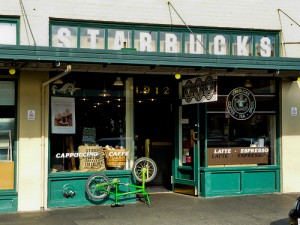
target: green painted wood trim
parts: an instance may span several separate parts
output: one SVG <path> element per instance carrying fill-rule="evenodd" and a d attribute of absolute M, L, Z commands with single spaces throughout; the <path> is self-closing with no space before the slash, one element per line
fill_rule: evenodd
<path fill-rule="evenodd" d="M 12 190 L 13 191 L 8 190 L 4 190 L 0 192 L 0 197 L 1 199 L 5 198 L 9 196 L 13 196 L 17 197 L 18 195 L 18 193 L 16 191 Z"/>
<path fill-rule="evenodd" d="M 175 179 L 174 182 L 176 184 L 182 184 L 186 185 L 195 186 L 195 182 L 193 180 L 181 179 Z"/>
<path fill-rule="evenodd" d="M 280 168 L 280 166 L 274 165 L 267 165 L 265 166 L 252 166 L 234 167 L 210 167 L 202 167 L 201 166 L 200 171 L 206 172 L 223 171 L 225 172 L 230 171 L 242 171 L 255 170 L 255 171 L 259 170 L 263 171 L 272 170 L 279 170 Z"/>
<path fill-rule="evenodd" d="M 48 207 L 52 208 L 59 207 L 66 207 L 85 206 L 105 204 L 113 204 L 114 200 L 113 196 L 110 195 L 103 199 L 98 201 L 89 198 L 85 192 L 85 187 L 86 181 L 90 175 L 99 173 L 107 176 L 111 179 L 118 178 L 124 183 L 132 183 L 132 174 L 131 170 L 106 170 L 104 171 L 82 172 L 63 172 L 53 173 L 49 174 L 48 183 Z M 74 197 L 67 198 L 63 196 L 63 187 L 70 184 L 76 193 Z M 133 194 L 129 194 L 120 197 L 119 201 L 123 203 L 129 203 L 136 202 L 136 196 Z M 129 187 L 124 185 L 120 186 L 120 191 L 123 191 L 127 192 Z"/>
<path fill-rule="evenodd" d="M 132 51 L 97 50 L 89 49 L 63 48 L 28 46 L 20 46 L 0 45 L 1 52 L 0 55 L 0 59 L 15 60 L 30 60 L 43 62 L 56 61 L 66 62 L 70 63 L 74 62 L 87 63 L 110 63 L 114 64 L 149 65 L 174 66 L 188 66 L 195 67 L 197 66 L 219 68 L 229 68 L 252 69 L 267 69 L 290 70 L 300 70 L 300 58 L 261 57 L 222 56 L 210 55 L 179 54 L 171 53 L 156 53 Z"/>
<path fill-rule="evenodd" d="M 280 192 L 280 179 L 279 175 L 280 169 L 279 167 L 273 167 L 273 168 L 258 170 L 260 169 L 250 169 L 242 170 L 242 167 L 238 170 L 213 170 L 201 172 L 201 196 L 208 197 L 224 196 L 228 196 L 245 195 L 254 194 L 275 193 Z M 270 183 L 266 182 L 260 178 L 262 176 L 265 178 L 270 179 Z M 258 183 L 252 183 L 255 179 Z M 260 186 L 260 182 L 262 182 L 263 186 Z M 271 185 L 274 184 L 274 186 Z"/>
<path fill-rule="evenodd" d="M 15 191 L 1 191 L 0 194 L 0 213 L 17 212 L 18 210 L 18 193 Z"/>
<path fill-rule="evenodd" d="M 178 166 L 178 170 L 191 171 L 194 169 L 190 166 Z"/>
<path fill-rule="evenodd" d="M 49 179 L 62 178 L 72 178 L 70 179 L 77 178 L 88 177 L 93 174 L 100 174 L 116 176 L 131 175 L 133 171 L 129 170 L 102 170 L 104 171 L 100 171 L 82 172 L 62 172 L 50 173 L 48 176 Z"/>

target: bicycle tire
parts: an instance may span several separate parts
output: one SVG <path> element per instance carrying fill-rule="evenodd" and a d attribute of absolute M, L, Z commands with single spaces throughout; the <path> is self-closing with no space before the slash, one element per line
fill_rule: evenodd
<path fill-rule="evenodd" d="M 143 157 L 136 160 L 133 165 L 132 172 L 132 173 L 134 177 L 138 182 L 142 182 L 142 171 L 145 167 L 146 171 L 145 177 L 145 182 L 149 182 L 153 180 L 155 177 L 157 173 L 157 167 L 155 162 L 151 159 L 147 157 Z"/>
<path fill-rule="evenodd" d="M 105 198 L 108 195 L 111 188 L 111 186 L 107 184 L 111 182 L 110 181 L 108 177 L 104 175 L 100 174 L 93 174 L 87 179 L 85 187 L 86 192 L 90 198 L 98 200 L 101 199 Z M 96 186 L 101 185 L 101 188 L 100 188 Z"/>

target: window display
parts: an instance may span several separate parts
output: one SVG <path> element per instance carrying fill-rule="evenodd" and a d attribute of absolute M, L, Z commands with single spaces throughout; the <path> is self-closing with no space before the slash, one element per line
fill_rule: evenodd
<path fill-rule="evenodd" d="M 16 89 L 15 88 L 15 81 L 10 81 L 4 80 L 6 81 L 0 81 L 0 180 L 2 181 L 0 184 L 0 190 L 14 189 L 14 166 L 15 157 L 14 151 L 15 129 L 16 108 L 15 99 L 16 95 L 15 94 Z"/>
<path fill-rule="evenodd" d="M 256 78 L 251 78 L 251 86 L 245 88 L 243 84 L 245 80 L 241 78 L 231 78 L 236 80 L 231 84 L 226 84 L 226 86 L 219 85 L 219 91 L 218 102 L 214 102 L 207 105 L 207 166 L 242 165 L 275 165 L 276 140 L 276 126 L 277 98 L 275 94 L 275 80 Z M 222 84 L 222 77 L 217 81 Z"/>
<path fill-rule="evenodd" d="M 90 74 L 87 80 L 83 74 L 77 73 L 64 77 L 63 84 L 53 83 L 52 87 L 51 106 L 51 116 L 50 155 L 51 155 L 50 166 L 51 172 L 68 171 L 79 171 L 83 172 L 92 171 L 98 171 L 108 169 L 125 169 L 128 164 L 131 156 L 128 152 L 132 152 L 133 140 L 129 130 L 126 133 L 126 126 L 132 127 L 132 104 L 126 106 L 126 102 L 130 102 L 133 95 L 132 82 L 132 78 L 127 78 L 122 81 L 123 85 L 114 86 L 115 77 L 111 76 L 99 76 L 99 74 Z M 67 83 L 72 84 L 72 90 L 66 91 L 59 91 Z"/>

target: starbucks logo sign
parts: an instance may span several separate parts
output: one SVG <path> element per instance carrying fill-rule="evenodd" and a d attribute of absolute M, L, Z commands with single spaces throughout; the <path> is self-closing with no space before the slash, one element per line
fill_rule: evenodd
<path fill-rule="evenodd" d="M 228 113 L 234 118 L 238 120 L 246 120 L 250 118 L 253 114 L 255 111 L 256 106 L 256 102 L 255 98 L 253 94 L 250 90 L 247 89 L 242 87 L 240 87 L 233 89 L 228 95 L 226 101 L 226 105 Z"/>

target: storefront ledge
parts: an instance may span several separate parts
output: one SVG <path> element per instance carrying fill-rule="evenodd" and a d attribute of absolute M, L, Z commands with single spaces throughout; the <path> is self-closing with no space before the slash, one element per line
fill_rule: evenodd
<path fill-rule="evenodd" d="M 94 171 L 84 172 L 77 170 L 79 171 L 74 171 L 64 172 L 66 171 L 51 173 L 47 176 L 50 178 L 62 178 L 66 177 L 70 178 L 74 178 L 79 177 L 77 178 L 85 177 L 83 178 L 88 177 L 93 174 L 103 174 L 108 176 L 111 175 L 128 175 L 132 173 L 132 171 L 130 170 L 112 170 Z"/>
<path fill-rule="evenodd" d="M 0 191 L 0 213 L 16 212 L 18 209 L 17 210 L 18 202 L 18 193 L 15 191 Z"/>
<path fill-rule="evenodd" d="M 204 172 L 217 171 L 236 171 L 253 170 L 277 170 L 281 168 L 278 166 L 219 166 L 217 167 L 200 167 L 200 171 Z"/>
<path fill-rule="evenodd" d="M 48 181 L 48 208 L 65 207 L 73 207 L 108 204 L 112 204 L 114 201 L 113 196 L 110 195 L 103 199 L 99 200 L 94 200 L 90 198 L 86 192 L 86 184 L 87 180 L 91 175 L 96 174 L 101 174 L 107 176 L 111 180 L 117 178 L 123 183 L 132 183 L 132 170 L 105 170 L 103 171 L 79 172 L 58 172 L 49 174 Z M 136 201 L 135 195 L 129 194 L 120 197 L 119 201 L 124 203 L 131 203 Z M 128 192 L 128 187 L 122 184 L 119 188 L 119 192 Z M 65 195 L 67 190 L 72 191 L 75 195 Z"/>
<path fill-rule="evenodd" d="M 191 171 L 194 169 L 190 166 L 179 166 L 178 169 L 180 170 Z"/>
<path fill-rule="evenodd" d="M 14 190 L 2 190 L 4 191 L 0 191 L 0 199 L 9 198 L 12 196 L 18 196 L 18 193 Z"/>
<path fill-rule="evenodd" d="M 273 193 L 280 192 L 280 168 L 277 166 L 257 166 L 255 167 L 232 167 L 210 168 L 201 168 L 200 176 L 201 184 L 201 196 L 208 197 L 226 196 L 241 195 L 256 194 Z"/>

